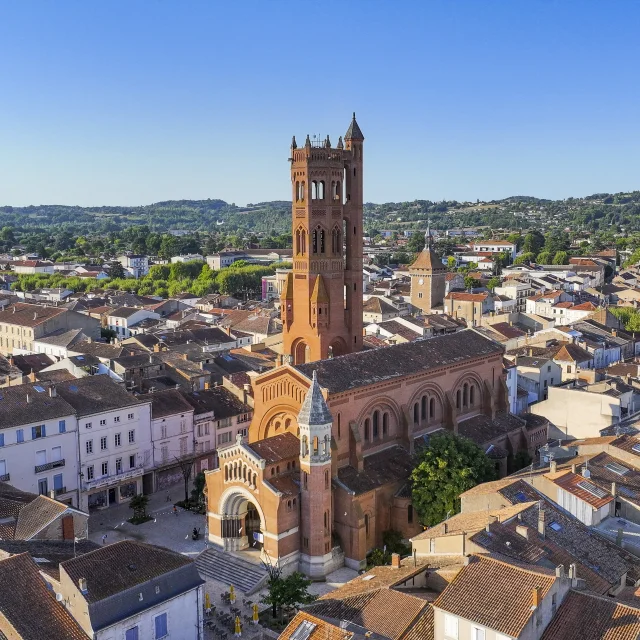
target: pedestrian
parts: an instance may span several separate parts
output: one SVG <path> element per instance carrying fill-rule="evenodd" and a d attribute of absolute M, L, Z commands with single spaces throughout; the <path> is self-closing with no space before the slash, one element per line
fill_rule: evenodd
<path fill-rule="evenodd" d="M 107 537 L 107 536 L 106 532 L 102 537 L 102 545 L 105 545 Z"/>
<path fill-rule="evenodd" d="M 166 502 L 171 502 L 171 497 L 169 491 L 167 491 L 166 500 Z"/>
<path fill-rule="evenodd" d="M 175 505 L 173 507 L 173 511 L 176 517 L 178 516 L 178 511 Z"/>

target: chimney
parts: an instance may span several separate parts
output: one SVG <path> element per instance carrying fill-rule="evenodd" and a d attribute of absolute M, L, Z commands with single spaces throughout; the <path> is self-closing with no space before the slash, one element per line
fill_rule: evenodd
<path fill-rule="evenodd" d="M 544 510 L 540 508 L 538 519 L 538 532 L 544 539 L 546 530 L 546 514 Z"/>
<path fill-rule="evenodd" d="M 571 472 L 574 474 L 578 473 L 577 472 L 577 465 L 578 464 L 574 463 L 571 466 Z"/>
<path fill-rule="evenodd" d="M 27 393 L 26 396 L 26 400 L 27 404 L 30 404 L 32 402 L 32 398 L 30 393 Z"/>
<path fill-rule="evenodd" d="M 612 482 L 611 485 L 611 493 L 614 498 L 617 496 L 617 487 L 616 482 Z"/>
<path fill-rule="evenodd" d="M 517 525 L 516 528 L 516 533 L 524 538 L 528 540 L 529 538 L 529 530 L 527 526 Z"/>
<path fill-rule="evenodd" d="M 12 366 L 14 366 L 14 357 L 15 356 L 11 355 L 9 357 L 9 364 Z"/>
<path fill-rule="evenodd" d="M 571 579 L 577 579 L 577 566 L 575 563 L 571 563 L 569 567 L 569 573 L 568 577 Z"/>
<path fill-rule="evenodd" d="M 534 587 L 532 590 L 532 610 L 536 610 L 541 604 L 542 598 L 542 591 L 541 587 Z"/>
<path fill-rule="evenodd" d="M 582 471 L 582 476 L 587 479 L 590 478 L 590 474 L 591 476 L 589 469 L 585 466 Z"/>
<path fill-rule="evenodd" d="M 93 341 L 91 336 L 90 336 L 88 337 L 87 338 L 87 343 L 92 343 L 92 341 Z"/>
<path fill-rule="evenodd" d="M 448 526 L 446 522 L 444 522 L 443 525 L 443 530 L 444 534 L 447 534 L 448 532 Z"/>
<path fill-rule="evenodd" d="M 565 570 L 563 565 L 561 564 L 556 567 L 555 572 L 556 577 L 561 578 L 561 579 L 565 577 Z"/>
<path fill-rule="evenodd" d="M 533 357 L 533 347 L 529 346 L 528 349 L 528 356 Z"/>
<path fill-rule="evenodd" d="M 182 359 L 187 360 L 188 360 L 188 355 L 187 353 L 183 353 L 182 355 Z"/>
<path fill-rule="evenodd" d="M 204 389 L 206 390 L 210 389 L 210 382 L 205 382 L 204 385 Z"/>
<path fill-rule="evenodd" d="M 159 353 L 161 349 L 160 350 L 160 345 L 159 343 L 155 343 L 153 347 L 153 352 L 155 353 Z"/>
<path fill-rule="evenodd" d="M 251 385 L 249 383 L 245 383 L 243 386 L 243 400 L 244 404 L 248 404 L 248 397 L 250 394 Z"/>
<path fill-rule="evenodd" d="M 550 463 L 550 473 L 556 473 L 557 471 L 557 462 L 553 460 Z"/>
<path fill-rule="evenodd" d="M 34 314 L 33 319 L 36 320 L 38 316 L 36 311 L 35 313 L 34 311 Z"/>
<path fill-rule="evenodd" d="M 52 399 L 53 398 L 57 397 L 57 390 L 55 385 L 51 385 L 49 388 L 49 395 Z"/>
<path fill-rule="evenodd" d="M 81 593 L 86 594 L 87 592 L 87 582 L 86 578 L 79 578 L 78 581 L 78 586 Z"/>
<path fill-rule="evenodd" d="M 55 499 L 55 490 L 53 489 L 48 492 L 48 497 L 52 499 Z"/>
<path fill-rule="evenodd" d="M 391 559 L 391 564 L 392 568 L 397 569 L 401 568 L 401 561 L 400 554 L 396 553 L 393 553 Z"/>

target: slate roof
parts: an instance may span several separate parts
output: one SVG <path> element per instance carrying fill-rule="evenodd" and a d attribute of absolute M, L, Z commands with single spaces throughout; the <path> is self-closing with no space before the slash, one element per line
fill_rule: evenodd
<path fill-rule="evenodd" d="M 183 396 L 178 390 L 174 390 L 169 389 L 158 392 L 138 395 L 138 398 L 143 401 L 151 401 L 152 419 L 162 418 L 163 417 L 180 413 L 190 412 L 194 410 L 192 406 Z"/>
<path fill-rule="evenodd" d="M 64 606 L 56 601 L 53 591 L 49 590 L 39 572 L 38 567 L 27 552 L 0 561 L 0 613 L 23 640 L 89 640 L 87 636 Z M 11 628 L 3 628 L 4 622 L 0 619 L 0 633 L 4 631 L 11 632 Z"/>
<path fill-rule="evenodd" d="M 402 446 L 394 446 L 380 452 L 364 457 L 364 471 L 358 472 L 353 466 L 346 466 L 338 469 L 338 477 L 339 483 L 355 496 L 378 488 L 386 484 L 398 481 L 406 481 L 413 467 L 413 461 L 407 451 Z"/>
<path fill-rule="evenodd" d="M 39 495 L 32 501 L 20 510 L 17 520 L 14 535 L 14 539 L 19 540 L 28 540 L 34 536 L 45 527 L 49 525 L 53 520 L 64 513 L 69 508 L 69 506 L 43 495 Z"/>
<path fill-rule="evenodd" d="M 73 329 L 68 331 L 60 330 L 37 339 L 36 341 L 39 342 L 56 346 L 61 346 L 66 347 L 75 342 L 82 334 L 83 329 Z"/>
<path fill-rule="evenodd" d="M 333 422 L 332 416 L 328 408 L 317 380 L 317 376 L 316 371 L 313 371 L 311 385 L 305 396 L 305 398 L 298 414 L 298 423 L 305 425 L 325 425 Z"/>
<path fill-rule="evenodd" d="M 388 314 L 392 314 L 399 315 L 399 311 L 392 305 L 378 297 L 373 296 L 363 304 L 363 312 L 367 313 Z"/>
<path fill-rule="evenodd" d="M 556 640 L 560 638 L 564 640 L 636 640 L 640 635 L 640 609 L 629 605 L 618 602 L 609 598 L 572 590 L 567 595 L 542 636 L 541 640 Z"/>
<path fill-rule="evenodd" d="M 532 595 L 534 588 L 540 587 L 542 599 L 553 586 L 556 578 L 550 571 L 536 566 L 523 567 L 510 564 L 493 558 L 480 556 L 470 556 L 469 564 L 461 571 L 434 603 L 435 607 L 502 633 L 517 638 L 532 617 Z"/>
<path fill-rule="evenodd" d="M 135 307 L 123 307 L 110 311 L 106 314 L 110 317 L 123 318 L 128 318 L 138 312 L 142 310 L 142 309 Z"/>
<path fill-rule="evenodd" d="M 194 409 L 194 416 L 213 411 L 215 420 L 217 420 L 252 412 L 252 408 L 244 403 L 238 398 L 225 388 L 219 386 L 212 389 L 182 393 L 186 400 Z"/>
<path fill-rule="evenodd" d="M 43 369 L 55 363 L 55 360 L 45 354 L 28 354 L 24 355 L 17 355 L 13 356 L 14 365 L 25 375 L 32 373 L 30 372 L 38 373 Z"/>
<path fill-rule="evenodd" d="M 20 510 L 25 506 L 37 498 L 37 494 L 22 491 L 9 484 L 4 482 L 0 482 L 0 519 L 4 519 L 12 517 L 17 518 Z"/>
<path fill-rule="evenodd" d="M 360 140 L 364 140 L 364 137 L 358 124 L 356 120 L 355 111 L 353 114 L 352 120 L 347 131 L 345 135 L 345 140 L 351 139 Z"/>
<path fill-rule="evenodd" d="M 56 387 L 58 396 L 63 398 L 74 408 L 77 415 L 81 417 L 103 412 L 142 405 L 141 401 L 127 392 L 124 388 L 105 375 L 96 375 L 58 383 Z"/>
<path fill-rule="evenodd" d="M 87 579 L 87 591 L 82 595 L 88 603 L 89 615 L 93 630 L 97 631 L 195 588 L 204 583 L 200 577 L 193 561 L 182 554 L 158 547 L 131 540 L 124 540 L 103 547 L 79 557 L 61 563 L 61 572 L 65 571 L 75 586 L 80 578 Z M 139 592 L 143 596 L 140 601 Z"/>
<path fill-rule="evenodd" d="M 472 330 L 468 329 L 453 334 L 437 336 L 427 340 L 393 345 L 296 366 L 295 368 L 310 379 L 316 369 L 320 385 L 331 393 L 338 393 L 409 375 L 419 374 L 428 370 L 462 363 L 480 357 L 489 357 L 503 352 L 502 346 Z"/>
<path fill-rule="evenodd" d="M 251 449 L 261 458 L 265 460 L 267 464 L 271 464 L 283 460 L 299 456 L 300 452 L 300 442 L 298 438 L 290 432 L 281 434 L 246 445 Z"/>
<path fill-rule="evenodd" d="M 463 419 L 458 425 L 458 435 L 469 438 L 479 445 L 483 445 L 495 439 L 508 434 L 516 430 L 521 430 L 525 425 L 522 419 L 510 413 L 497 413 L 494 419 L 484 414 L 480 414 L 467 419 Z"/>
<path fill-rule="evenodd" d="M 60 396 L 50 397 L 47 389 L 40 385 L 23 384 L 15 387 L 8 387 L 0 389 L 0 430 L 21 425 L 41 423 L 51 420 L 66 417 L 74 414 L 74 408 Z M 34 387 L 38 387 L 44 391 L 37 391 Z"/>
<path fill-rule="evenodd" d="M 410 269 L 418 269 L 430 271 L 445 272 L 446 268 L 442 261 L 434 251 L 429 247 L 425 247 L 418 254 L 415 261 L 411 264 Z"/>

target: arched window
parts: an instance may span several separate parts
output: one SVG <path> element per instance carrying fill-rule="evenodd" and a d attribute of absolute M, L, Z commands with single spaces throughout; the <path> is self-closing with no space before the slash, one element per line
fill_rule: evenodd
<path fill-rule="evenodd" d="M 273 477 L 275 474 L 275 469 L 273 466 L 271 469 L 271 476 Z"/>
<path fill-rule="evenodd" d="M 434 419 L 435 415 L 435 398 L 432 397 L 429 402 L 429 417 Z"/>
<path fill-rule="evenodd" d="M 306 237 L 307 235 L 306 230 L 302 229 L 301 232 L 301 251 L 302 255 L 306 255 Z"/>
<path fill-rule="evenodd" d="M 337 431 L 338 439 L 342 438 L 341 437 L 341 415 L 339 412 L 337 415 Z"/>
<path fill-rule="evenodd" d="M 312 181 L 312 185 L 311 196 L 312 200 L 314 200 L 318 199 L 318 184 L 316 180 Z"/>
<path fill-rule="evenodd" d="M 318 195 L 317 199 L 322 200 L 324 200 L 325 196 L 325 182 L 321 180 L 318 184 Z"/>
<path fill-rule="evenodd" d="M 300 199 L 300 182 L 298 181 L 296 181 L 295 185 L 296 201 L 299 201 Z"/>
<path fill-rule="evenodd" d="M 328 527 L 328 514 L 325 510 L 324 515 L 324 525 L 325 531 Z"/>
<path fill-rule="evenodd" d="M 340 200 L 341 194 L 341 185 L 340 181 L 337 181 L 336 184 L 336 189 L 334 197 L 334 200 Z"/>
<path fill-rule="evenodd" d="M 459 409 L 460 409 L 461 396 L 461 392 L 459 389 L 456 393 L 456 408 Z"/>
<path fill-rule="evenodd" d="M 379 412 L 377 409 L 373 414 L 373 437 L 374 439 L 378 437 L 379 433 Z"/>
<path fill-rule="evenodd" d="M 229 480 L 229 472 L 227 464 L 226 466 L 225 464 L 224 471 L 225 482 Z"/>
<path fill-rule="evenodd" d="M 308 440 L 306 434 L 302 439 L 301 443 L 302 443 L 301 449 L 302 455 L 304 458 L 308 453 Z"/>
<path fill-rule="evenodd" d="M 300 201 L 304 201 L 305 199 L 305 183 L 304 181 L 299 183 L 299 196 L 298 200 Z"/>
<path fill-rule="evenodd" d="M 278 464 L 276 467 L 276 474 L 279 474 L 280 473 L 279 466 Z"/>
<path fill-rule="evenodd" d="M 247 471 L 246 466 L 243 465 L 242 470 L 242 478 L 246 483 L 247 478 L 246 473 Z"/>
<path fill-rule="evenodd" d="M 329 489 L 329 472 L 327 469 L 324 474 L 325 484 L 325 489 Z"/>
<path fill-rule="evenodd" d="M 368 441 L 370 437 L 370 420 L 367 418 L 364 423 L 364 437 L 365 441 Z"/>
<path fill-rule="evenodd" d="M 382 429 L 383 437 L 388 435 L 388 431 L 389 415 L 386 411 L 383 415 L 383 422 Z"/>
<path fill-rule="evenodd" d="M 319 440 L 317 436 L 315 436 L 313 440 L 313 455 L 316 455 L 316 457 L 319 453 Z"/>
<path fill-rule="evenodd" d="M 470 404 L 473 405 L 474 405 L 475 399 L 475 385 L 472 384 L 470 387 Z"/>
<path fill-rule="evenodd" d="M 463 386 L 463 406 L 468 406 L 468 385 L 466 382 Z"/>
<path fill-rule="evenodd" d="M 370 528 L 369 515 L 367 514 L 366 513 L 364 517 L 365 527 L 365 532 L 367 537 L 369 536 Z"/>
<path fill-rule="evenodd" d="M 414 424 L 418 424 L 419 420 L 419 404 L 417 403 L 414 404 L 414 409 L 413 414 Z"/>
<path fill-rule="evenodd" d="M 421 417 L 423 420 L 427 418 L 427 398 L 426 396 L 422 396 L 421 401 Z"/>
<path fill-rule="evenodd" d="M 318 232 L 317 230 L 313 230 L 312 235 L 312 253 L 316 254 L 318 251 Z"/>
<path fill-rule="evenodd" d="M 320 234 L 320 253 L 325 253 L 325 231 L 321 229 Z"/>

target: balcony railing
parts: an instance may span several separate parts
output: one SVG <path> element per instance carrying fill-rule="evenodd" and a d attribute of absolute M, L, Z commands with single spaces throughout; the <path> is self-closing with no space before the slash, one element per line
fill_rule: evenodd
<path fill-rule="evenodd" d="M 38 473 L 51 470 L 57 468 L 65 466 L 65 458 L 60 460 L 54 461 L 40 465 L 35 465 L 35 473 Z"/>
<path fill-rule="evenodd" d="M 56 497 L 57 496 L 63 494 L 67 492 L 66 487 L 60 487 L 54 489 Z"/>
<path fill-rule="evenodd" d="M 11 474 L 7 473 L 3 475 L 0 475 L 0 481 L 3 482 L 8 482 L 10 479 L 10 475 Z"/>

